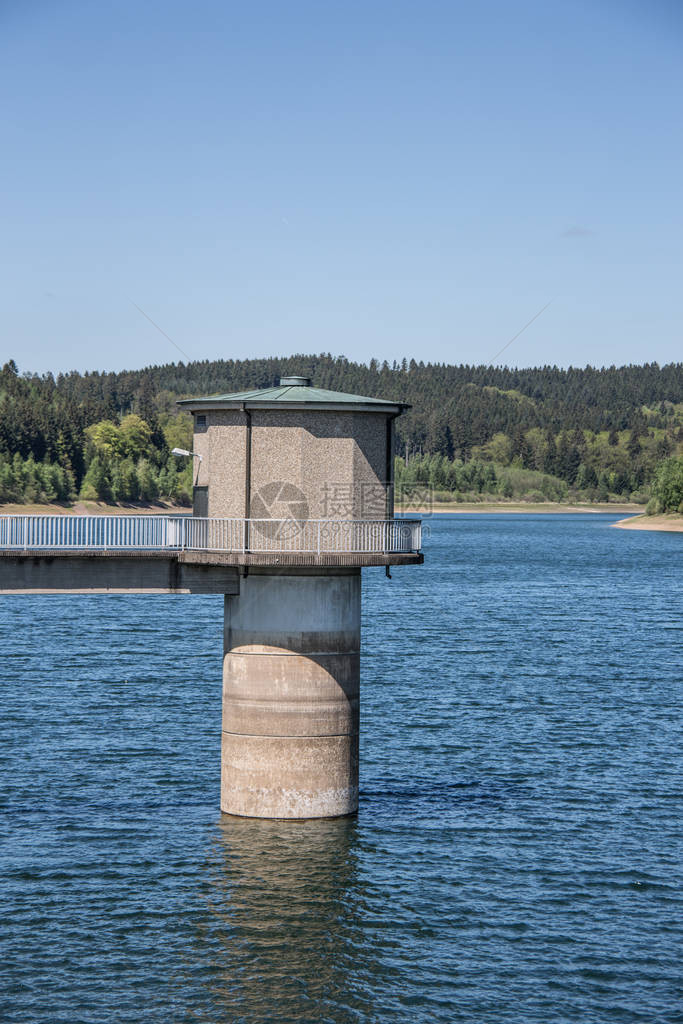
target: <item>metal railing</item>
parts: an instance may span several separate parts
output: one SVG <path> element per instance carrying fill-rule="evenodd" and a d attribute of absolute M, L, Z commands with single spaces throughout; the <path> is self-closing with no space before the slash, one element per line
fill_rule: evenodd
<path fill-rule="evenodd" d="M 301 553 L 318 554 L 339 553 L 358 554 L 419 552 L 421 545 L 421 521 L 404 519 L 384 520 L 299 520 L 204 518 L 186 516 L 117 515 L 111 516 L 52 516 L 0 516 L 0 550 L 36 551 L 45 550 L 101 551 L 116 550 L 185 550 L 242 553 Z"/>

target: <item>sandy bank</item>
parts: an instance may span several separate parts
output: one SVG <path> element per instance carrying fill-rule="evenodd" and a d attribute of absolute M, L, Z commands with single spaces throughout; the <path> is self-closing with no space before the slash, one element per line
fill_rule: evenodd
<path fill-rule="evenodd" d="M 483 502 L 479 503 L 437 502 L 431 507 L 408 507 L 396 505 L 396 513 L 405 515 L 426 516 L 434 514 L 529 514 L 608 513 L 613 514 L 642 513 L 642 506 L 625 503 L 566 504 L 549 502 L 528 503 L 522 502 Z M 150 503 L 125 503 L 113 504 L 91 501 L 76 501 L 73 505 L 57 504 L 0 504 L 0 515 L 114 515 L 118 514 L 137 515 L 191 515 L 191 508 L 162 502 Z M 647 517 L 648 522 L 672 517 Z M 633 521 L 624 519 L 624 525 Z M 643 529 L 659 527 L 642 526 Z M 676 527 L 661 527 L 671 529 Z"/>
<path fill-rule="evenodd" d="M 612 525 L 623 529 L 660 531 L 675 532 L 683 532 L 683 515 L 674 513 L 672 514 L 667 514 L 647 516 L 643 514 L 630 518 L 622 520 Z"/>
<path fill-rule="evenodd" d="M 396 513 L 408 515 L 425 516 L 433 514 L 500 514 L 533 514 L 604 513 L 617 514 L 642 512 L 642 506 L 628 503 L 619 504 L 615 503 L 569 504 L 549 502 L 527 503 L 506 503 L 486 502 L 478 503 L 436 502 L 433 506 L 417 508 L 396 505 Z"/>
<path fill-rule="evenodd" d="M 110 504 L 104 502 L 86 501 L 76 501 L 73 505 L 59 504 L 0 504 L 0 515 L 72 515 L 162 515 L 191 514 L 191 508 L 162 502 L 150 503 L 135 502 Z"/>

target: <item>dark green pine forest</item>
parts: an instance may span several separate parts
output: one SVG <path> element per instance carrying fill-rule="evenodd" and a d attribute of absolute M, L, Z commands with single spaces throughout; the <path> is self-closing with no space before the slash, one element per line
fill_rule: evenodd
<path fill-rule="evenodd" d="M 182 504 L 191 501 L 191 468 L 169 454 L 172 447 L 191 448 L 191 418 L 174 406 L 177 398 L 273 386 L 285 373 L 309 376 L 318 387 L 410 403 L 413 408 L 397 421 L 396 485 L 406 494 L 431 488 L 438 496 L 458 501 L 528 500 L 650 501 L 650 510 L 677 510 L 683 499 L 683 363 L 634 365 L 599 369 L 546 367 L 525 369 L 404 362 L 391 365 L 373 360 L 367 365 L 324 354 L 261 359 L 182 362 L 117 373 L 22 374 L 12 360 L 0 370 L 0 503 L 71 502 L 76 499 L 125 502 L 167 500 Z"/>

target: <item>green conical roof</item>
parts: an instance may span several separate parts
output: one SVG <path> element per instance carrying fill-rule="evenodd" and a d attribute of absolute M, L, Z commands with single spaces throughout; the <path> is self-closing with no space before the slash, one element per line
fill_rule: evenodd
<path fill-rule="evenodd" d="M 403 403 L 327 390 L 311 386 L 304 377 L 286 377 L 281 379 L 280 385 L 269 388 L 181 400 L 176 404 L 188 407 L 191 411 L 197 409 L 241 407 L 242 405 L 261 408 L 300 408 L 331 409 L 356 407 L 360 411 L 398 412 L 410 407 Z"/>

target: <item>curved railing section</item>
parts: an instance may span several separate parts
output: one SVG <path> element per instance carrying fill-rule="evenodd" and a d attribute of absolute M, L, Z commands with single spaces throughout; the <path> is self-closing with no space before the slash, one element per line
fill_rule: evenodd
<path fill-rule="evenodd" d="M 412 519 L 374 520 L 316 520 L 203 518 L 187 516 L 122 515 L 106 516 L 84 516 L 70 515 L 50 516 L 0 516 L 0 550 L 33 551 L 146 551 L 183 550 L 240 553 L 362 554 L 383 553 L 418 553 L 421 546 L 421 521 Z"/>

